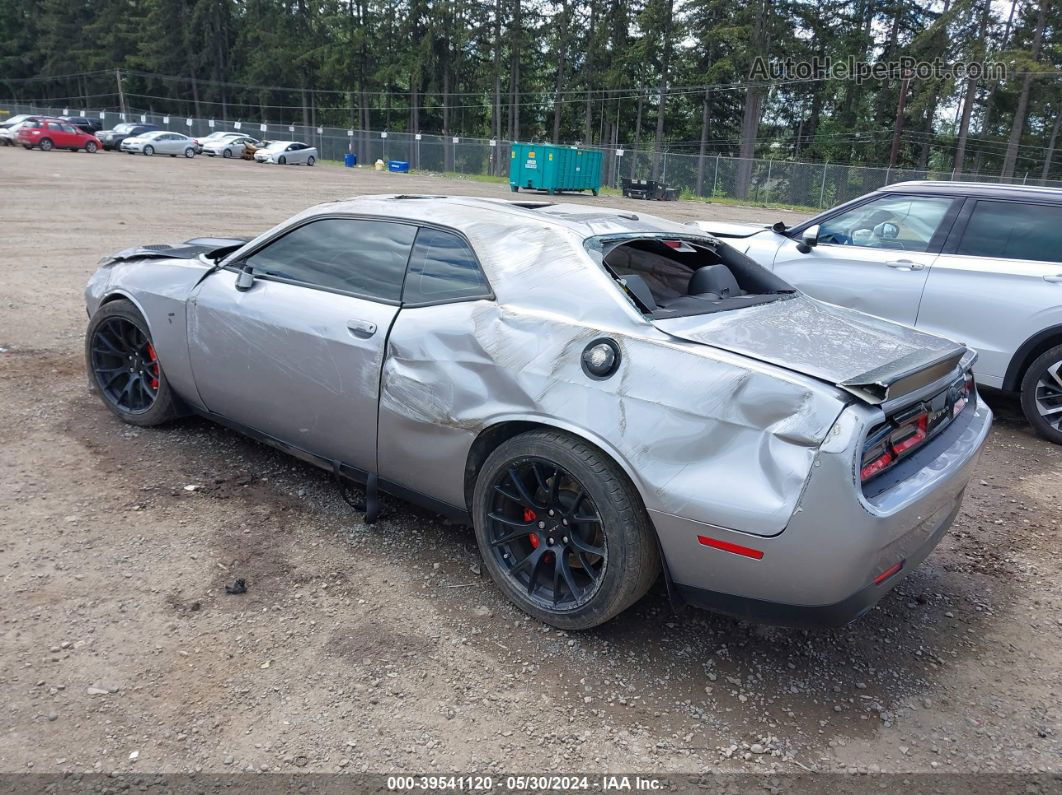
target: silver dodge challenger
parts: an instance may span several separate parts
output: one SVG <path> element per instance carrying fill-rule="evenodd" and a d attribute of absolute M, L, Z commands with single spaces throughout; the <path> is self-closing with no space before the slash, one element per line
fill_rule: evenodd
<path fill-rule="evenodd" d="M 864 613 L 929 554 L 955 517 L 992 422 L 971 375 L 975 355 L 961 344 L 811 299 L 717 238 L 657 217 L 590 206 L 415 195 L 364 196 L 315 206 L 252 240 L 205 238 L 129 249 L 104 259 L 87 286 L 86 360 L 91 384 L 111 411 L 126 422 L 147 427 L 197 413 L 312 462 L 364 490 L 366 519 L 375 520 L 382 491 L 472 525 L 487 569 L 503 594 L 531 615 L 559 628 L 580 629 L 603 623 L 636 602 L 661 575 L 674 604 L 689 603 L 752 620 L 784 624 L 843 624 Z"/>

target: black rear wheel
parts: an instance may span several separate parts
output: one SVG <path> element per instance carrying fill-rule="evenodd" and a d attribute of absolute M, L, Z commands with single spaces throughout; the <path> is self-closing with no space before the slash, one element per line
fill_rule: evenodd
<path fill-rule="evenodd" d="M 607 621 L 642 597 L 659 574 L 660 566 L 653 531 L 636 490 L 622 471 L 600 451 L 577 438 L 558 431 L 546 430 L 525 433 L 504 443 L 488 457 L 476 481 L 473 510 L 477 539 L 486 565 L 496 583 L 518 607 L 551 625 L 567 629 L 585 629 Z"/>
<path fill-rule="evenodd" d="M 86 359 L 91 387 L 97 391 L 108 408 L 126 422 L 143 426 L 156 425 L 173 419 L 179 415 L 175 399 L 167 381 L 143 317 L 131 302 L 118 300 L 101 306 L 90 322 L 86 338 Z"/>

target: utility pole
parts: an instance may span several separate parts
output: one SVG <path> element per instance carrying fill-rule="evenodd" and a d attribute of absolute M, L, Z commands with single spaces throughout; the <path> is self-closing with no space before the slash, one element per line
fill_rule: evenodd
<path fill-rule="evenodd" d="M 895 167 L 897 163 L 898 154 L 904 118 L 904 111 L 909 79 L 908 77 L 904 77 L 901 81 L 900 90 L 896 114 L 894 132 L 891 149 L 889 163 L 889 167 Z"/>
<path fill-rule="evenodd" d="M 120 110 L 122 114 L 126 114 L 127 110 L 125 98 L 120 69 L 116 68 L 115 73 L 117 85 L 120 104 Z"/>

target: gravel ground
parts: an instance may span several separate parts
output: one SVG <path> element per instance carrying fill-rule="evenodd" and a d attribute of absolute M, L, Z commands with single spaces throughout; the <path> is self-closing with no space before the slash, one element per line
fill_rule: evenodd
<path fill-rule="evenodd" d="M 932 557 L 871 613 L 843 630 L 815 631 L 763 628 L 694 610 L 673 614 L 659 589 L 607 626 L 579 635 L 550 630 L 508 606 L 481 570 L 472 532 L 388 499 L 385 520 L 369 529 L 343 501 L 326 474 L 201 420 L 148 431 L 122 425 L 87 393 L 81 354 L 85 319 L 81 291 L 99 256 L 138 243 L 174 241 L 201 234 L 254 234 L 314 202 L 366 192 L 420 192 L 510 196 L 504 186 L 423 176 L 215 161 L 37 152 L 0 148 L 0 241 L 5 260 L 0 317 L 0 573 L 0 772 L 115 771 L 641 771 L 655 774 L 714 770 L 1059 771 L 1062 766 L 1062 560 L 1059 555 L 1061 449 L 1034 438 L 1009 397 L 990 394 L 998 422 L 955 527 Z M 656 204 L 576 197 L 678 218 L 797 219 L 794 214 L 681 202 Z M 248 593 L 226 596 L 224 585 L 245 577 Z"/>

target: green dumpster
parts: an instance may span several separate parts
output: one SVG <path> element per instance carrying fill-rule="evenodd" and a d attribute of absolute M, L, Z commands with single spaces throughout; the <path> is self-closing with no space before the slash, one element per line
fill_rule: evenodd
<path fill-rule="evenodd" d="M 522 188 L 546 191 L 553 195 L 563 191 L 590 191 L 597 197 L 600 188 L 602 155 L 600 151 L 579 149 L 545 144 L 532 144 L 512 143 L 511 148 L 510 177 L 510 189 L 515 192 Z"/>

